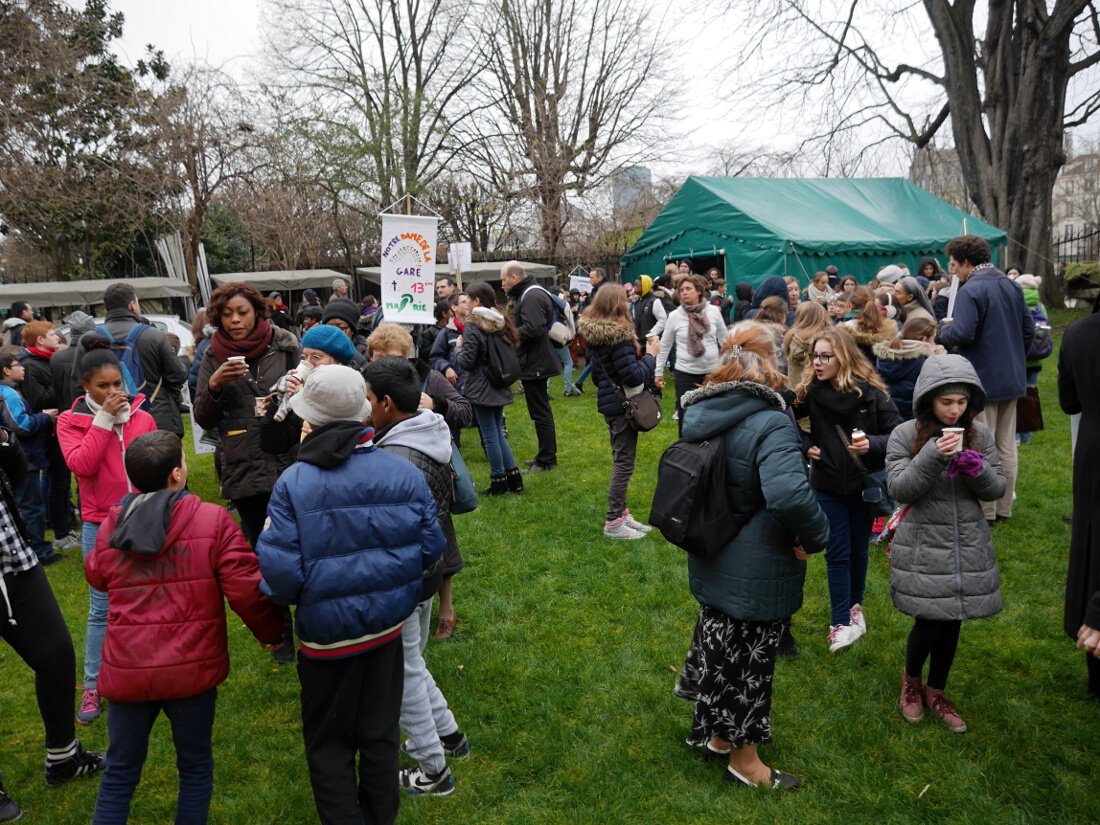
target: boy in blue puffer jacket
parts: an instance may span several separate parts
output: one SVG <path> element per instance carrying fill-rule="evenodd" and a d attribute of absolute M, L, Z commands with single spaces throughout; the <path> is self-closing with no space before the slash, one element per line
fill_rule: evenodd
<path fill-rule="evenodd" d="M 363 425 L 370 412 L 363 376 L 349 366 L 331 365 L 315 368 L 289 403 L 292 411 L 312 428 L 298 451 L 298 460 L 280 476 L 272 492 L 265 526 L 256 547 L 263 579 L 260 589 L 277 603 L 298 605 L 294 621 L 301 646 L 298 666 L 306 757 L 317 810 L 323 822 L 394 822 L 398 808 L 398 724 L 402 695 L 403 667 L 402 626 L 421 600 L 423 575 L 439 561 L 444 545 L 433 496 L 421 472 L 407 459 L 384 452 L 372 444 L 373 431 Z"/>

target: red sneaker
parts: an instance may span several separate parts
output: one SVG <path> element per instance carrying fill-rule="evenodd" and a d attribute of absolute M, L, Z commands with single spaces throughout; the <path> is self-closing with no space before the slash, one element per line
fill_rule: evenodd
<path fill-rule="evenodd" d="M 950 700 L 945 696 L 944 691 L 925 686 L 924 698 L 926 707 L 943 721 L 952 732 L 961 733 L 967 730 L 966 723 L 957 712 Z"/>

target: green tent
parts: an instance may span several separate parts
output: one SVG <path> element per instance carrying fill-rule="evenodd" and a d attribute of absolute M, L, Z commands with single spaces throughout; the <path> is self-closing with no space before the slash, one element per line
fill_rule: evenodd
<path fill-rule="evenodd" d="M 746 280 L 755 286 L 768 275 L 796 276 L 803 285 L 818 271 L 831 264 L 865 284 L 886 264 L 905 263 L 915 275 L 922 256 L 936 256 L 946 270 L 946 243 L 965 231 L 987 239 L 997 262 L 1006 233 L 954 207 L 904 179 L 779 179 L 723 178 L 691 176 L 621 260 L 624 281 L 633 281 L 643 274 L 657 277 L 668 262 L 688 259 L 698 274 L 715 265 L 724 272 L 728 284 Z"/>

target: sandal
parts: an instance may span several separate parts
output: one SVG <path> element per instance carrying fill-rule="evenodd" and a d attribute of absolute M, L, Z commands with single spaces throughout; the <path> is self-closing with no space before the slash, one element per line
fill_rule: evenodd
<path fill-rule="evenodd" d="M 799 780 L 797 776 L 774 769 L 770 769 L 770 777 L 768 782 L 759 784 L 753 782 L 741 775 L 731 767 L 727 767 L 726 779 L 735 784 L 744 787 L 768 787 L 774 790 L 782 789 L 787 790 L 792 790 L 799 787 Z"/>
<path fill-rule="evenodd" d="M 442 641 L 450 638 L 454 635 L 456 620 L 453 618 L 449 619 L 439 618 L 436 631 L 433 638 L 438 641 Z"/>

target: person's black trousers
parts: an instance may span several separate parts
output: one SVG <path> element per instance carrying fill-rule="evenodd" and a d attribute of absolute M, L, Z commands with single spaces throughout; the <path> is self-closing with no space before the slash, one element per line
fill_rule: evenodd
<path fill-rule="evenodd" d="M 4 604 L 0 599 L 0 635 L 34 672 L 37 702 L 45 729 L 46 747 L 58 749 L 68 747 L 75 738 L 74 703 L 75 656 L 72 639 L 43 568 L 38 564 L 28 571 L 3 576 L 12 610 L 10 617 Z M 14 626 L 9 621 L 9 617 L 17 620 Z"/>
<path fill-rule="evenodd" d="M 396 820 L 399 802 L 398 774 L 399 716 L 403 689 L 404 663 L 401 635 L 379 647 L 345 659 L 318 661 L 301 655 L 298 659 L 304 742 L 310 780 L 320 821 L 326 825 L 388 825 Z"/>
<path fill-rule="evenodd" d="M 548 378 L 523 380 L 522 384 L 528 412 L 536 433 L 538 444 L 538 452 L 534 460 L 536 464 L 547 467 L 557 465 L 556 430 L 548 392 Z"/>

